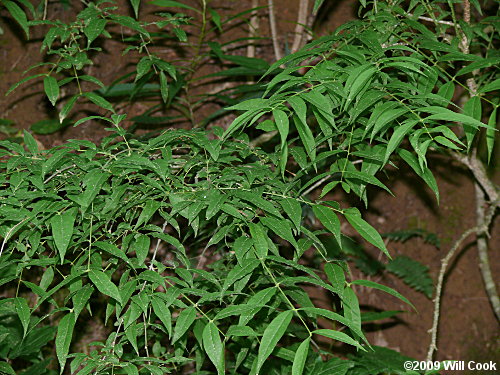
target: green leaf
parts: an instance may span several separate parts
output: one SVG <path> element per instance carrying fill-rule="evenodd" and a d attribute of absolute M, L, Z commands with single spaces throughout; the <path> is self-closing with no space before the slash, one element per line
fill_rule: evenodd
<path fill-rule="evenodd" d="M 67 210 L 61 214 L 57 214 L 52 217 L 50 221 L 51 226 L 52 234 L 57 250 L 58 250 L 61 263 L 62 265 L 64 262 L 64 258 L 72 237 L 74 229 L 74 225 L 77 213 L 77 208 L 73 208 Z"/>
<path fill-rule="evenodd" d="M 12 367 L 11 366 L 11 365 L 6 362 L 2 362 L 4 361 L 0 362 L 0 373 L 4 373 L 7 375 L 16 375 L 16 373 Z"/>
<path fill-rule="evenodd" d="M 316 156 L 315 143 L 314 137 L 310 128 L 307 123 L 306 113 L 307 111 L 307 107 L 303 99 L 298 96 L 292 96 L 287 99 L 289 103 L 295 112 L 294 119 L 295 124 L 301 140 L 305 148 L 307 153 L 312 161 L 314 161 Z"/>
<path fill-rule="evenodd" d="M 495 108 L 492 112 L 489 119 L 488 123 L 489 127 L 486 132 L 486 140 L 488 155 L 488 163 L 490 163 L 491 159 L 492 152 L 493 152 L 496 135 L 496 130 L 497 120 L 496 122 L 497 114 L 497 108 Z"/>
<path fill-rule="evenodd" d="M 356 341 L 346 334 L 344 333 L 328 329 L 319 329 L 314 331 L 311 333 L 317 334 L 339 341 L 352 345 L 356 347 L 361 350 L 365 351 L 367 350 L 363 347 Z"/>
<path fill-rule="evenodd" d="M 277 344 L 285 332 L 293 316 L 293 311 L 290 310 L 282 312 L 276 316 L 266 328 L 263 334 L 259 348 L 257 359 L 257 365 L 256 372 L 259 373 L 260 369 L 276 347 Z"/>
<path fill-rule="evenodd" d="M 215 366 L 217 370 L 218 375 L 222 375 L 225 373 L 224 354 L 224 348 L 220 338 L 219 332 L 217 327 L 211 320 L 205 327 L 203 331 L 203 344 L 205 351 L 212 362 Z"/>
<path fill-rule="evenodd" d="M 373 76 L 377 70 L 372 64 L 366 64 L 358 67 L 352 70 L 346 82 L 345 86 L 345 90 L 348 94 L 346 104 L 346 106 L 354 99 L 369 81 Z"/>
<path fill-rule="evenodd" d="M 38 152 L 38 144 L 34 138 L 30 133 L 25 130 L 23 131 L 24 137 L 24 142 L 29 151 L 33 154 L 39 153 Z"/>
<path fill-rule="evenodd" d="M 61 320 L 58 325 L 57 334 L 55 341 L 56 352 L 57 356 L 60 366 L 60 374 L 63 373 L 72 338 L 74 328 L 76 321 L 76 315 L 72 312 L 65 315 Z"/>
<path fill-rule="evenodd" d="M 208 8 L 209 11 L 212 17 L 212 21 L 216 26 L 221 33 L 223 31 L 222 28 L 221 18 L 218 12 L 211 8 Z"/>
<path fill-rule="evenodd" d="M 62 124 L 65 118 L 66 118 L 76 102 L 80 95 L 74 95 L 66 102 L 59 114 L 59 120 L 60 124 Z"/>
<path fill-rule="evenodd" d="M 83 310 L 87 304 L 90 298 L 93 293 L 94 289 L 90 284 L 86 284 L 83 288 L 79 289 L 77 293 L 73 296 L 72 301 L 73 299 L 73 310 L 76 318 Z"/>
<path fill-rule="evenodd" d="M 15 305 L 15 308 L 22 325 L 23 329 L 23 339 L 26 335 L 27 331 L 29 327 L 31 313 L 27 302 L 26 299 L 20 297 L 16 297 L 14 301 Z"/>
<path fill-rule="evenodd" d="M 453 97 L 455 90 L 455 85 L 452 81 L 448 81 L 448 82 L 441 86 L 438 91 L 437 95 L 438 95 L 444 98 L 448 101 L 451 101 Z"/>
<path fill-rule="evenodd" d="M 111 255 L 128 263 L 130 261 L 129 260 L 125 253 L 122 249 L 120 249 L 115 245 L 108 242 L 102 241 L 98 241 L 93 243 L 93 246 L 105 251 Z"/>
<path fill-rule="evenodd" d="M 399 149 L 398 153 L 403 159 L 426 183 L 432 190 L 435 194 L 439 204 L 439 190 L 435 179 L 430 169 L 426 168 L 422 170 L 415 156 L 410 152 L 404 149 Z"/>
<path fill-rule="evenodd" d="M 87 46 L 91 46 L 90 45 L 98 36 L 102 34 L 105 28 L 107 22 L 106 19 L 98 18 L 97 19 L 97 16 L 91 18 L 88 24 L 84 27 L 83 31 L 88 41 Z"/>
<path fill-rule="evenodd" d="M 359 234 L 366 240 L 373 245 L 381 250 L 385 254 L 390 258 L 391 257 L 379 233 L 369 224 L 362 218 L 360 212 L 355 208 L 349 208 L 343 212 L 345 217 L 348 221 Z"/>
<path fill-rule="evenodd" d="M 284 111 L 277 109 L 272 112 L 275 120 L 276 126 L 280 135 L 281 141 L 281 147 L 282 149 L 286 147 L 286 142 L 288 137 L 289 129 L 289 120 L 287 115 Z"/>
<path fill-rule="evenodd" d="M 260 310 L 262 306 L 267 304 L 276 293 L 277 289 L 276 287 L 270 287 L 259 291 L 247 300 L 247 305 L 255 305 L 256 307 L 245 314 L 242 314 L 239 320 L 238 324 L 242 326 L 246 325 L 249 321 L 253 319 L 254 315 Z"/>
<path fill-rule="evenodd" d="M 380 290 L 385 292 L 397 298 L 406 303 L 416 310 L 416 309 L 412 303 L 405 297 L 393 289 L 389 287 L 385 286 L 369 280 L 356 280 L 349 283 L 351 284 L 364 286 Z"/>
<path fill-rule="evenodd" d="M 418 122 L 418 120 L 405 120 L 401 125 L 397 127 L 389 140 L 384 158 L 383 164 L 385 165 L 388 161 L 390 156 L 393 152 L 400 144 L 404 137 L 409 134 L 411 130 Z"/>
<path fill-rule="evenodd" d="M 361 332 L 361 315 L 359 303 L 357 296 L 351 287 L 347 286 L 344 289 L 342 302 L 344 313 L 345 318 L 350 322 L 350 326 L 356 327 L 356 330 L 353 330 L 354 333 Z"/>
<path fill-rule="evenodd" d="M 167 331 L 169 336 L 171 336 L 172 332 L 171 314 L 169 309 L 161 298 L 155 295 L 151 300 L 151 304 L 154 312 L 159 319 L 160 319 Z"/>
<path fill-rule="evenodd" d="M 338 295 L 342 297 L 345 286 L 346 281 L 345 272 L 343 268 L 339 265 L 334 263 L 327 263 L 324 267 L 325 274 L 326 274 L 328 279 Z"/>
<path fill-rule="evenodd" d="M 256 254 L 259 259 L 265 259 L 268 253 L 268 237 L 264 229 L 261 224 L 249 223 L 249 227 L 251 236 L 254 243 Z"/>
<path fill-rule="evenodd" d="M 334 235 L 340 247 L 341 246 L 340 225 L 340 221 L 337 216 L 334 212 L 332 208 L 317 204 L 312 206 L 313 211 L 315 215 L 325 227 L 328 230 Z"/>
<path fill-rule="evenodd" d="M 467 66 L 461 69 L 457 72 L 455 76 L 457 77 L 474 71 L 475 70 L 484 68 L 499 64 L 500 62 L 500 58 L 498 57 L 488 57 L 490 58 L 485 58 L 471 63 Z"/>
<path fill-rule="evenodd" d="M 494 91 L 500 90 L 500 79 L 495 79 L 497 80 L 492 81 L 481 87 L 480 87 L 479 91 L 480 93 L 484 93 Z"/>
<path fill-rule="evenodd" d="M 29 40 L 29 25 L 25 12 L 15 3 L 11 1 L 3 0 L 2 2 L 5 6 L 14 19 L 17 21 L 26 34 L 26 35 Z"/>
<path fill-rule="evenodd" d="M 191 306 L 183 310 L 182 310 L 177 318 L 173 336 L 172 341 L 172 345 L 185 334 L 194 322 L 196 318 L 196 311 L 195 307 Z"/>
<path fill-rule="evenodd" d="M 37 134 L 43 135 L 52 134 L 57 132 L 65 128 L 72 123 L 67 119 L 61 122 L 55 119 L 44 119 L 46 120 L 41 120 L 34 123 L 30 126 L 30 130 Z"/>
<path fill-rule="evenodd" d="M 297 230 L 300 230 L 300 225 L 302 218 L 302 208 L 300 204 L 296 199 L 290 198 L 286 198 L 279 201 L 280 204 L 285 212 L 291 220 L 295 226 Z"/>
<path fill-rule="evenodd" d="M 292 375 L 302 375 L 308 355 L 310 342 L 311 338 L 307 337 L 299 346 L 295 354 L 292 367 Z"/>
<path fill-rule="evenodd" d="M 139 235 L 135 241 L 131 249 L 135 250 L 137 259 L 139 264 L 143 265 L 149 252 L 150 247 L 150 243 L 151 241 L 149 236 L 145 235 Z"/>
<path fill-rule="evenodd" d="M 223 286 L 221 293 L 222 294 L 233 284 L 247 275 L 253 272 L 255 268 L 260 265 L 260 261 L 257 259 L 244 259 L 241 266 L 237 265 L 228 273 Z"/>
<path fill-rule="evenodd" d="M 425 119 L 428 120 L 438 120 L 459 122 L 470 125 L 476 127 L 488 127 L 487 125 L 465 114 L 457 113 L 449 109 L 441 107 L 435 106 L 430 106 L 426 107 L 419 108 L 419 111 L 427 112 L 433 114 Z"/>
<path fill-rule="evenodd" d="M 133 8 L 136 19 L 138 19 L 139 12 L 139 8 L 141 0 L 130 0 L 130 2 Z"/>
<path fill-rule="evenodd" d="M 128 363 L 127 365 L 123 367 L 123 369 L 126 373 L 128 375 L 139 375 L 139 373 L 137 367 L 131 363 Z"/>
<path fill-rule="evenodd" d="M 46 77 L 46 75 L 45 73 L 42 73 L 38 74 L 21 79 L 23 80 L 18 81 L 9 88 L 5 95 L 6 96 L 8 95 L 18 87 L 24 83 L 30 80 L 41 77 Z"/>
<path fill-rule="evenodd" d="M 47 97 L 54 107 L 56 103 L 59 96 L 59 86 L 57 81 L 54 77 L 50 76 L 46 76 L 44 79 L 44 90 L 47 96 Z"/>
<path fill-rule="evenodd" d="M 93 270 L 93 269 L 89 271 L 89 277 L 92 282 L 97 288 L 100 292 L 106 295 L 111 297 L 117 301 L 121 304 L 122 303 L 121 296 L 117 287 L 109 278 L 105 273 L 99 270 Z"/>
<path fill-rule="evenodd" d="M 278 219 L 270 217 L 262 217 L 260 220 L 265 226 L 269 228 L 276 234 L 287 241 L 295 247 L 297 247 L 297 244 L 291 230 L 291 225 L 288 220 Z"/>
<path fill-rule="evenodd" d="M 421 263 L 406 256 L 399 256 L 387 264 L 386 269 L 399 277 L 408 285 L 416 290 L 424 293 L 428 298 L 432 298 L 433 288 L 433 281 L 429 274 L 429 269 Z"/>
<path fill-rule="evenodd" d="M 100 107 L 115 113 L 114 108 L 113 110 L 112 104 L 101 96 L 93 92 L 89 92 L 82 94 L 88 99 L 95 104 Z"/>
<path fill-rule="evenodd" d="M 313 13 L 316 14 L 317 14 L 317 13 L 319 9 L 322 5 L 324 1 L 325 0 L 315 0 L 315 2 L 313 6 Z"/>
<path fill-rule="evenodd" d="M 180 2 L 171 0 L 155 0 L 150 2 L 150 4 L 152 4 L 163 7 L 173 7 L 187 9 L 192 10 L 198 13 L 200 13 L 200 11 L 194 8 Z"/>
<path fill-rule="evenodd" d="M 160 91 L 163 102 L 166 103 L 168 102 L 168 84 L 166 76 L 164 72 L 162 71 L 161 70 L 159 74 L 160 76 Z"/>

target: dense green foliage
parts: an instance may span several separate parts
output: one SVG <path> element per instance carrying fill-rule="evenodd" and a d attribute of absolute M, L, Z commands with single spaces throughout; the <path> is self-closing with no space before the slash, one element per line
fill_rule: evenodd
<path fill-rule="evenodd" d="M 321 198 L 338 188 L 369 204 L 368 188 L 388 189 L 375 175 L 398 162 L 406 162 L 439 197 L 437 185 L 427 162 L 428 152 L 467 151 L 479 137 L 486 136 L 487 154 L 492 154 L 499 82 L 493 67 L 500 59 L 493 47 L 498 41 L 498 17 L 489 17 L 472 24 L 457 21 L 454 12 L 429 13 L 428 2 L 376 2 L 365 8 L 363 17 L 269 66 L 264 60 L 226 55 L 217 44 L 210 45 L 215 56 L 235 64 L 225 74 L 239 77 L 263 75 L 259 82 L 238 93 L 251 99 L 224 98 L 239 115 L 226 130 L 215 126 L 200 130 L 211 121 L 195 122 L 185 88 L 193 77 L 186 67 L 167 62 L 147 50 L 158 39 L 175 37 L 187 41 L 183 25 L 191 20 L 184 16 L 161 13 L 158 22 L 146 22 L 118 14 L 104 3 L 89 3 L 71 25 L 56 21 L 29 21 L 16 2 L 1 1 L 26 32 L 37 23 L 51 26 L 42 45 L 58 59 L 42 64 L 46 71 L 23 80 L 43 78 L 45 95 L 54 106 L 60 99 L 60 88 L 77 82 L 76 93 L 66 100 L 58 116 L 62 125 L 78 100 L 86 99 L 107 112 L 72 122 L 80 126 L 91 119 L 111 123 L 110 134 L 99 144 L 77 139 L 51 150 L 40 150 L 31 134 L 24 132 L 24 146 L 8 141 L 1 141 L 0 237 L 0 285 L 14 293 L 0 302 L 0 373 L 51 374 L 66 370 L 79 374 L 343 374 L 416 373 L 403 370 L 404 357 L 388 349 L 369 346 L 361 324 L 397 313 L 361 313 L 354 285 L 379 289 L 413 306 L 395 290 L 369 280 L 352 280 L 348 262 L 353 259 L 370 274 L 370 260 L 341 233 L 341 221 L 347 222 L 360 236 L 390 257 L 384 241 L 376 229 L 363 219 L 359 209 Z M 105 87 L 97 78 L 84 74 L 96 38 L 113 36 L 106 28 L 114 23 L 132 32 L 124 44 L 146 55 L 138 60 L 135 73 L 120 78 L 115 86 Z M 172 105 L 194 125 L 192 130 L 169 129 L 159 135 L 137 136 L 123 126 L 127 115 L 116 113 L 112 101 L 120 90 L 132 98 L 143 95 L 158 96 L 163 102 L 142 116 L 142 120 Z M 385 267 L 430 297 L 433 288 L 424 268 L 418 278 L 407 269 L 422 266 L 407 258 L 397 258 Z M 93 343 L 92 352 L 73 347 L 86 321 L 97 320 L 105 323 L 105 338 Z M 309 284 L 331 292 L 331 310 L 316 307 L 303 286 Z M 471 90 L 465 80 L 476 77 L 476 86 L 462 110 L 452 101 L 455 91 Z M 263 148 L 251 143 L 262 132 L 272 134 Z M 79 81 L 97 83 L 102 89 L 84 92 Z M 210 12 L 215 28 L 223 28 L 224 22 L 214 9 Z M 174 1 L 154 0 L 154 4 L 192 9 Z M 352 350 L 347 358 L 338 354 L 338 346 L 346 343 Z M 311 188 L 324 186 L 317 201 L 310 198 Z M 172 33 L 147 31 L 154 26 L 172 28 Z M 471 42 L 470 52 L 459 46 L 464 37 Z M 432 17 L 427 26 L 417 21 L 420 16 Z M 130 1 L 138 18 L 140 1 Z M 482 123 L 482 113 L 488 113 L 490 124 Z M 452 19 L 455 27 L 438 21 Z M 204 6 L 202 27 L 207 27 Z"/>

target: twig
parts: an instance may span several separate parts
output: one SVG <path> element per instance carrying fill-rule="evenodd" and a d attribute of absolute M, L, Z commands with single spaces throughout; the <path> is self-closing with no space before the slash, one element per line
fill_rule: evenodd
<path fill-rule="evenodd" d="M 48 183 L 51 179 L 55 177 L 59 174 L 63 172 L 76 166 L 77 165 L 73 164 L 68 166 L 67 166 L 61 169 L 57 170 L 50 176 L 45 180 L 44 179 L 44 184 Z"/>
<path fill-rule="evenodd" d="M 426 21 L 433 22 L 440 24 L 451 26 L 451 27 L 455 27 L 456 26 L 454 22 L 450 21 L 440 20 L 433 20 L 432 18 L 423 16 L 419 16 L 418 19 Z M 459 24 L 458 27 L 460 27 Z"/>
<path fill-rule="evenodd" d="M 274 11 L 274 4 L 273 0 L 268 0 L 269 21 L 270 23 L 271 35 L 273 43 L 273 47 L 276 61 L 280 60 L 282 58 L 282 54 L 280 49 L 277 35 L 277 31 L 275 18 Z"/>
<path fill-rule="evenodd" d="M 13 226 L 6 234 L 2 242 L 2 244 L 0 248 L 0 258 L 2 254 L 6 244 L 13 232 L 21 225 L 30 218 L 28 217 L 26 218 L 25 218 L 21 221 Z"/>
<path fill-rule="evenodd" d="M 149 268 L 150 270 L 154 270 L 154 266 L 153 263 L 155 260 L 159 247 L 161 240 L 162 239 L 158 238 L 153 255 L 150 262 Z M 162 233 L 164 233 L 168 223 L 169 222 L 165 221 L 162 227 Z"/>
<path fill-rule="evenodd" d="M 465 239 L 472 234 L 475 233 L 479 235 L 488 232 L 488 228 L 491 222 L 499 202 L 498 201 L 491 205 L 489 209 L 482 226 L 476 226 L 465 231 L 459 239 L 454 244 L 445 257 L 442 259 L 440 271 L 438 277 L 438 282 L 436 288 L 436 295 L 434 299 L 434 311 L 432 327 L 430 331 L 431 335 L 431 342 L 428 350 L 427 361 L 432 361 L 433 355 L 437 348 L 436 341 L 437 343 L 437 335 L 440 313 L 440 307 L 444 278 L 448 264 Z"/>
<path fill-rule="evenodd" d="M 295 29 L 295 35 L 291 50 L 292 53 L 296 52 L 302 47 L 303 41 L 303 35 L 305 27 L 307 20 L 307 16 L 309 5 L 309 0 L 300 0 L 298 13 L 297 22 Z"/>
<path fill-rule="evenodd" d="M 256 147 L 268 141 L 278 134 L 278 131 L 274 130 L 274 131 L 267 132 L 262 134 L 250 142 L 250 146 L 255 148 Z"/>
<path fill-rule="evenodd" d="M 301 194 L 301 196 L 305 196 L 314 190 L 325 182 L 333 176 L 331 175 L 327 176 L 326 176 L 318 181 L 312 185 Z M 352 165 L 357 164 L 362 163 L 362 162 L 361 158 L 360 160 L 356 160 L 351 163 Z"/>
<path fill-rule="evenodd" d="M 477 234 L 477 246 L 479 261 L 479 266 L 485 287 L 485 289 L 497 319 L 500 323 L 500 299 L 492 275 L 488 255 L 488 245 L 487 240 L 484 235 Z M 484 194 L 479 185 L 474 183 L 476 199 L 476 221 L 477 226 L 485 226 L 485 199 Z"/>
<path fill-rule="evenodd" d="M 474 177 L 481 187 L 486 193 L 488 195 L 489 201 L 497 201 L 500 197 L 498 191 L 496 187 L 493 183 L 488 177 L 485 170 L 484 166 L 481 161 L 477 157 L 476 152 L 476 148 L 474 148 L 471 155 L 469 156 L 454 152 L 452 153 L 452 157 L 466 166 L 470 170 Z"/>
<path fill-rule="evenodd" d="M 255 56 L 255 46 L 253 38 L 256 36 L 256 30 L 258 30 L 259 26 L 259 18 L 257 12 L 257 10 L 253 10 L 251 14 L 249 26 L 249 38 L 251 38 L 250 43 L 247 48 L 247 57 L 252 58 L 256 57 Z M 253 8 L 257 8 L 259 4 L 259 0 L 252 0 L 252 4 L 251 7 Z"/>

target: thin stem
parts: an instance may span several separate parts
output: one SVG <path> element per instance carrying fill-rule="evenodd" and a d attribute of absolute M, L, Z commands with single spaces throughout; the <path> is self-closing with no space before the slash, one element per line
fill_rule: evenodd
<path fill-rule="evenodd" d="M 498 293 L 492 274 L 489 261 L 488 252 L 488 245 L 487 238 L 483 235 L 477 234 L 477 245 L 479 260 L 479 265 L 485 288 L 487 294 L 497 320 L 500 322 L 500 299 Z M 485 225 L 485 199 L 483 191 L 477 183 L 474 183 L 476 199 L 476 214 L 477 226 L 481 226 Z"/>
<path fill-rule="evenodd" d="M 434 310 L 432 327 L 430 331 L 431 335 L 431 342 L 428 350 L 427 361 L 432 361 L 433 355 L 437 348 L 437 335 L 439 322 L 441 302 L 441 298 L 444 281 L 444 277 L 447 269 L 448 264 L 467 237 L 474 233 L 479 235 L 488 232 L 488 228 L 491 222 L 499 202 L 497 200 L 490 208 L 481 226 L 476 226 L 465 231 L 459 239 L 454 244 L 445 257 L 442 259 L 440 271 L 438 277 L 438 282 L 436 288 L 436 295 L 434 299 Z"/>
<path fill-rule="evenodd" d="M 259 19 L 258 14 L 256 10 L 253 10 L 251 14 L 249 25 L 249 34 L 248 32 L 249 38 L 253 38 L 257 35 L 256 31 L 258 30 L 259 26 Z M 255 45 L 253 40 L 251 40 L 247 48 L 247 57 L 252 58 L 256 57 L 255 56 Z M 259 0 L 252 0 L 252 4 L 251 7 L 253 8 L 257 8 L 259 4 Z"/>
<path fill-rule="evenodd" d="M 309 5 L 309 0 L 300 0 L 296 27 L 295 28 L 295 35 L 291 50 L 292 53 L 296 52 L 302 47 L 303 41 L 303 36 L 305 25 L 307 21 L 307 17 Z"/>
<path fill-rule="evenodd" d="M 282 58 L 282 54 L 279 45 L 277 34 L 277 30 L 275 17 L 274 12 L 274 4 L 273 0 L 268 0 L 269 21 L 270 23 L 271 35 L 273 43 L 274 55 L 275 53 L 275 58 L 277 61 L 281 59 Z"/>

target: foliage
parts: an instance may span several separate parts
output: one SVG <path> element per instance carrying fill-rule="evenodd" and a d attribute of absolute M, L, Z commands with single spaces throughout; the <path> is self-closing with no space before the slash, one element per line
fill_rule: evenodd
<path fill-rule="evenodd" d="M 8 373 L 28 369 L 26 373 L 59 373 L 134 374 L 192 373 L 201 374 L 345 374 L 414 373 L 400 367 L 404 357 L 392 350 L 369 346 L 362 329 L 363 320 L 354 285 L 378 289 L 414 306 L 395 290 L 369 280 L 353 280 L 344 257 L 331 257 L 325 238 L 336 241 L 344 256 L 341 222 L 348 223 L 359 236 L 390 257 L 381 235 L 363 218 L 358 208 L 328 200 L 328 194 L 336 189 L 355 196 L 368 206 L 370 187 L 390 191 L 379 178 L 379 171 L 405 161 L 439 198 L 436 182 L 428 165 L 427 152 L 467 151 L 478 137 L 486 137 L 488 155 L 492 154 L 495 122 L 483 123 L 481 112 L 496 117 L 498 81 L 493 65 L 499 62 L 498 52 L 491 48 L 498 40 L 497 17 L 482 18 L 476 24 L 458 23 L 455 13 L 420 1 L 364 4 L 365 16 L 271 65 L 228 55 L 212 43 L 213 54 L 248 69 L 228 70 L 222 74 L 253 75 L 265 69 L 263 79 L 250 90 L 254 98 L 234 100 L 228 110 L 241 112 L 228 128 L 166 130 L 159 135 L 137 136 L 123 126 L 126 117 L 107 100 L 119 90 L 138 97 L 153 88 L 167 106 L 175 101 L 184 104 L 193 127 L 199 126 L 190 114 L 191 101 L 177 96 L 192 77 L 189 68 L 184 71 L 148 51 L 155 38 L 184 38 L 185 15 L 161 13 L 158 21 L 148 22 L 121 15 L 103 2 L 88 4 L 74 22 L 28 20 L 16 2 L 2 2 L 27 34 L 31 25 L 51 25 L 42 44 L 58 60 L 41 64 L 45 71 L 22 80 L 43 79 L 45 94 L 53 106 L 60 100 L 61 86 L 76 82 L 78 92 L 69 98 L 59 112 L 60 123 L 67 118 L 75 102 L 84 98 L 107 112 L 76 120 L 75 126 L 94 119 L 109 123 L 111 134 L 99 144 L 77 139 L 53 149 L 41 151 L 31 133 L 24 132 L 24 146 L 8 141 L 1 142 L 0 237 L 0 283 L 12 297 L 0 300 L 0 314 L 13 323 L 0 326 L 1 371 Z M 147 54 L 138 60 L 132 85 L 106 87 L 95 77 L 84 74 L 92 60 L 93 43 L 99 36 L 114 37 L 107 28 L 110 23 L 128 29 L 126 48 Z M 103 323 L 106 336 L 91 344 L 91 350 L 77 350 L 72 344 L 82 332 L 77 328 L 90 319 Z M 303 286 L 310 284 L 331 292 L 332 310 L 317 308 Z M 472 75 L 477 77 L 477 89 L 461 111 L 452 100 L 455 90 L 470 90 L 464 81 Z M 217 29 L 223 24 L 215 11 L 193 9 L 176 1 L 154 0 L 156 6 L 181 8 L 210 15 Z M 387 266 L 416 287 L 422 283 L 394 270 L 405 268 L 395 260 Z M 458 37 L 464 35 L 473 41 L 469 54 L 461 51 Z M 251 142 L 262 132 L 271 135 L 261 149 Z M 100 91 L 82 91 L 81 80 L 101 86 Z M 312 248 L 320 265 L 309 265 L 305 252 Z M 347 359 L 340 358 L 338 345 L 346 345 L 352 353 Z M 325 182 L 319 198 L 309 194 Z M 137 19 L 140 1 L 130 1 Z M 419 17 L 432 17 L 427 26 L 418 22 Z M 318 230 L 311 215 L 327 230 Z M 158 33 L 147 31 L 152 25 L 162 30 Z M 451 18 L 455 27 L 439 21 Z M 48 341 L 56 346 L 52 355 Z"/>
<path fill-rule="evenodd" d="M 404 282 L 415 289 L 424 293 L 429 299 L 432 295 L 433 289 L 433 282 L 429 275 L 428 267 L 427 267 L 416 261 L 406 256 L 399 256 L 391 261 L 387 266 L 387 270 L 402 278 Z"/>

